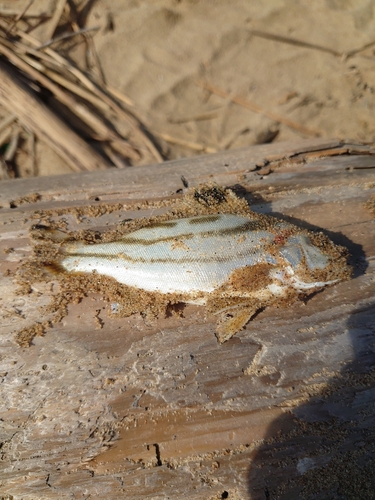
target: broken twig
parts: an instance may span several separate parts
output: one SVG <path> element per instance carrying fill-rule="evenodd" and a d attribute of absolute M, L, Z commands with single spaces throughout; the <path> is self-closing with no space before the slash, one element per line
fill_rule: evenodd
<path fill-rule="evenodd" d="M 306 127 L 275 113 L 268 111 L 264 109 L 252 102 L 236 96 L 232 97 L 229 93 L 210 84 L 203 82 L 195 81 L 196 85 L 212 93 L 224 98 L 230 99 L 230 101 L 236 104 L 262 115 L 266 116 L 271 119 L 275 121 L 283 124 L 306 135 L 313 136 L 317 137 L 320 136 L 320 132 L 314 130 Z"/>

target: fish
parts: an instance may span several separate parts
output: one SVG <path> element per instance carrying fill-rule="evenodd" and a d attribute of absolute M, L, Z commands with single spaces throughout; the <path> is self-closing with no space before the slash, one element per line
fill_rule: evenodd
<path fill-rule="evenodd" d="M 298 299 L 348 278 L 350 274 L 346 249 L 332 243 L 326 236 L 305 230 L 287 222 L 250 211 L 246 213 L 211 213 L 154 222 L 124 235 L 115 241 L 91 244 L 83 241 L 69 241 L 61 243 L 57 265 L 67 273 L 80 273 L 106 276 L 127 287 L 159 296 L 164 296 L 168 299 L 207 307 L 208 311 L 217 317 L 216 335 L 220 343 L 225 342 L 244 327 L 257 312 L 269 305 L 288 306 Z"/>

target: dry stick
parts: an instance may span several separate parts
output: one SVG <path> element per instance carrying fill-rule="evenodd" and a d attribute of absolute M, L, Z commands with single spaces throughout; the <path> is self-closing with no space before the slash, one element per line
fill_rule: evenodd
<path fill-rule="evenodd" d="M 9 116 L 3 119 L 0 123 L 0 133 L 5 129 L 11 125 L 16 119 L 17 118 L 16 115 L 12 114 L 9 115 Z"/>
<path fill-rule="evenodd" d="M 51 19 L 52 18 L 52 14 L 48 13 L 48 12 L 34 13 L 28 13 L 26 12 L 23 16 L 24 18 L 41 20 Z M 0 16 L 3 18 L 7 18 L 17 16 L 20 14 L 19 10 L 3 9 L 0 4 Z M 9 26 L 9 22 L 8 25 L 6 26 Z"/>
<path fill-rule="evenodd" d="M 8 162 L 12 161 L 16 152 L 18 145 L 20 134 L 20 129 L 17 125 L 17 129 L 13 131 L 9 145 L 4 155 L 4 159 L 7 163 Z"/>
<path fill-rule="evenodd" d="M 163 162 L 163 159 L 159 152 L 153 143 L 141 129 L 137 121 L 141 121 L 140 117 L 137 117 L 134 111 L 129 109 L 126 111 L 122 108 L 104 92 L 98 87 L 77 68 L 73 66 L 59 54 L 50 48 L 46 48 L 45 52 L 61 64 L 69 71 L 90 90 L 103 100 L 116 113 L 131 126 L 134 131 L 140 138 L 155 158 L 157 162 Z M 18 34 L 37 47 L 38 42 L 31 36 L 19 30 Z M 123 99 L 125 103 L 127 102 Z"/>
<path fill-rule="evenodd" d="M 76 67 L 71 64 L 63 57 L 51 48 L 47 48 L 42 51 L 38 52 L 36 47 L 40 46 L 40 42 L 29 34 L 21 30 L 17 29 L 16 33 L 19 37 L 28 42 L 35 48 L 33 49 L 25 45 L 23 46 L 23 50 L 31 53 L 33 56 L 43 58 L 47 55 L 51 58 L 50 60 L 63 67 L 67 70 L 79 81 L 87 88 L 109 104 L 110 108 L 113 108 L 114 101 L 103 92 L 83 73 Z M 0 17 L 0 27 L 6 29 L 7 25 Z M 17 47 L 21 45 L 16 42 Z"/>
<path fill-rule="evenodd" d="M 344 54 L 348 58 L 358 54 L 359 53 L 375 45 L 375 41 L 372 41 L 368 43 L 363 45 L 362 47 L 349 51 Z"/>
<path fill-rule="evenodd" d="M 202 113 L 200 113 L 193 115 L 182 117 L 172 117 L 168 118 L 168 121 L 173 124 L 181 124 L 192 121 L 201 121 L 210 120 L 216 118 L 219 114 L 218 110 L 212 110 Z"/>
<path fill-rule="evenodd" d="M 43 51 L 47 54 L 55 61 L 60 64 L 65 68 L 91 91 L 99 97 L 116 113 L 131 126 L 135 133 L 153 155 L 157 162 L 161 162 L 164 160 L 153 143 L 141 129 L 138 123 L 142 120 L 137 117 L 133 110 L 124 111 L 115 101 L 99 88 L 77 68 L 69 63 L 66 59 L 52 49 L 48 47 Z M 23 30 L 16 29 L 16 34 L 31 44 L 34 48 L 39 46 L 41 43 L 29 34 L 22 31 Z M 7 25 L 4 21 L 0 19 L 0 27 L 6 29 Z M 125 104 L 126 100 L 122 99 Z"/>
<path fill-rule="evenodd" d="M 47 47 L 44 51 L 52 58 L 59 63 L 69 71 L 90 90 L 103 100 L 109 107 L 131 126 L 134 131 L 140 138 L 148 149 L 153 155 L 157 162 L 163 162 L 163 159 L 159 152 L 152 142 L 141 129 L 137 121 L 141 121 L 135 114 L 133 110 L 124 111 L 119 105 L 89 79 L 77 68 L 73 66 L 59 54 L 52 49 Z M 30 35 L 21 30 L 17 30 L 17 35 L 29 42 L 35 47 L 39 45 L 38 41 Z M 0 26 L 4 25 L 0 18 Z M 127 102 L 124 99 L 123 102 Z"/>
<path fill-rule="evenodd" d="M 34 79 L 40 83 L 54 94 L 57 99 L 59 100 L 72 111 L 85 123 L 95 131 L 102 140 L 111 140 L 122 139 L 115 132 L 108 127 L 92 112 L 88 108 L 71 97 L 67 93 L 63 91 L 56 85 L 37 70 L 32 67 L 15 53 L 4 45 L 5 44 L 0 43 L 0 53 L 6 56 L 11 63 L 28 74 Z"/>
<path fill-rule="evenodd" d="M 29 129 L 27 129 L 28 137 L 28 148 L 31 166 L 31 171 L 33 176 L 36 177 L 38 174 L 36 159 L 36 152 L 35 135 L 33 131 Z"/>
<path fill-rule="evenodd" d="M 91 8 L 90 7 L 89 5 L 92 0 L 83 0 L 79 6 L 80 10 L 78 13 L 78 17 L 82 15 L 87 7 Z"/>
<path fill-rule="evenodd" d="M 92 104 L 97 108 L 103 111 L 108 111 L 109 109 L 108 105 L 95 95 L 91 93 L 84 88 L 72 82 L 64 77 L 60 74 L 52 70 L 47 69 L 44 67 L 40 70 L 52 80 L 76 95 L 84 99 Z"/>
<path fill-rule="evenodd" d="M 78 14 L 77 7 L 75 4 L 74 0 L 68 0 L 67 5 L 67 7 L 69 11 L 70 17 L 70 21 L 69 21 L 74 31 L 78 31 L 80 27 L 78 20 Z"/>
<path fill-rule="evenodd" d="M 304 134 L 317 137 L 321 136 L 320 132 L 314 130 L 306 127 L 288 119 L 274 113 L 265 110 L 259 106 L 247 100 L 235 96 L 233 97 L 227 92 L 214 86 L 204 82 L 200 82 L 196 81 L 196 85 L 217 95 L 224 98 L 229 98 L 231 102 L 253 111 L 259 114 L 261 114 L 277 122 L 279 122 L 287 126 Z"/>
<path fill-rule="evenodd" d="M 95 45 L 93 37 L 89 34 L 84 36 L 87 46 L 86 58 L 90 68 L 92 68 L 92 65 L 90 64 L 89 57 L 88 59 L 90 52 L 94 62 L 97 72 L 96 70 L 97 77 L 101 86 L 105 86 L 105 78 L 104 74 Z"/>
<path fill-rule="evenodd" d="M 7 34 L 9 34 L 16 25 L 22 18 L 26 13 L 29 8 L 34 2 L 36 0 L 30 0 L 21 13 L 17 15 L 14 21 L 10 26 L 7 31 Z"/>
<path fill-rule="evenodd" d="M 6 129 L 1 133 L 0 134 L 0 147 L 2 146 L 8 141 L 12 134 L 12 127 L 8 127 L 10 128 Z"/>
<path fill-rule="evenodd" d="M 118 100 L 122 102 L 126 105 L 133 108 L 134 107 L 134 103 L 133 102 L 130 98 L 123 94 L 118 90 L 114 88 L 109 85 L 106 85 L 106 90 L 111 94 Z"/>
<path fill-rule="evenodd" d="M 58 42 L 74 37 L 78 35 L 83 35 L 87 33 L 92 31 L 96 31 L 100 29 L 99 27 L 95 27 L 91 28 L 83 28 L 73 32 L 74 33 L 63 33 L 63 34 L 44 43 L 38 47 L 37 46 L 36 50 L 40 50 L 50 46 L 51 45 Z"/>
<path fill-rule="evenodd" d="M 164 133 L 156 133 L 159 137 L 172 144 L 175 144 L 196 151 L 200 152 L 213 153 L 217 152 L 217 150 L 211 147 L 200 144 L 193 142 L 180 139 L 174 137 Z"/>
<path fill-rule="evenodd" d="M 38 51 L 26 46 L 19 42 L 15 42 L 12 44 L 8 42 L 8 48 L 11 47 L 17 50 L 17 55 L 31 66 L 71 92 L 83 98 L 98 108 L 105 111 L 110 111 L 110 106 L 94 93 L 79 85 L 68 79 L 61 74 L 52 69 L 49 69 L 46 64 L 55 68 L 62 69 L 60 64 L 42 51 Z M 27 54 L 31 54 L 34 58 L 30 58 Z M 38 57 L 42 62 L 36 60 Z"/>
<path fill-rule="evenodd" d="M 60 90 L 60 88 L 55 86 L 54 88 L 59 93 L 56 97 L 66 105 L 74 112 L 87 124 L 93 129 L 96 134 L 95 139 L 98 140 L 116 141 L 117 149 L 125 156 L 134 161 L 138 161 L 140 158 L 138 154 L 134 149 L 127 141 L 123 139 L 111 129 L 95 114 L 89 111 L 87 107 L 73 101 L 75 104 L 73 109 L 67 100 L 69 100 L 69 96 Z M 47 70 L 44 65 L 32 58 L 20 53 L 19 58 L 37 70 L 37 75 L 43 73 L 62 86 L 82 97 L 86 99 L 93 104 L 102 109 L 109 110 L 110 108 L 97 97 L 84 89 L 66 79 L 59 74 L 51 70 Z M 52 83 L 48 79 L 43 82 L 50 83 L 49 89 L 53 91 Z M 17 56 L 18 55 L 14 55 L 14 61 Z M 18 68 L 21 65 L 17 64 Z M 10 44 L 4 41 L 8 45 Z"/>
<path fill-rule="evenodd" d="M 344 54 L 328 47 L 323 46 L 316 44 L 314 44 L 296 39 L 289 37 L 274 34 L 265 32 L 258 30 L 250 30 L 250 33 L 255 36 L 270 40 L 288 44 L 296 46 L 310 49 L 317 50 L 331 54 L 338 57 L 342 57 Z"/>
<path fill-rule="evenodd" d="M 237 130 L 232 134 L 228 137 L 227 136 L 225 141 L 220 141 L 221 150 L 222 149 L 226 150 L 230 148 L 231 146 L 238 138 L 249 130 L 248 127 L 244 127 L 243 129 Z"/>
<path fill-rule="evenodd" d="M 142 120 L 138 117 L 137 117 L 134 111 L 125 111 L 112 99 L 83 74 L 80 70 L 72 65 L 56 52 L 49 48 L 46 48 L 45 52 L 46 52 L 57 61 L 59 62 L 90 90 L 106 103 L 121 119 L 125 120 L 148 149 L 153 155 L 157 162 L 163 162 L 163 159 L 159 152 L 153 143 L 141 129 L 138 123 Z M 28 36 L 31 43 L 32 37 Z M 126 102 L 124 98 L 122 102 Z"/>
<path fill-rule="evenodd" d="M 133 160 L 134 161 L 138 161 L 141 159 L 141 155 L 135 150 L 129 146 L 129 145 L 126 141 L 122 140 L 112 140 L 114 141 L 110 141 L 110 144 L 113 149 L 118 152 L 123 156 Z M 130 152 L 129 148 L 131 148 Z"/>
<path fill-rule="evenodd" d="M 17 115 L 20 121 L 27 127 L 36 132 L 59 156 L 65 160 L 74 171 L 78 171 L 104 169 L 111 166 L 94 150 L 67 126 L 28 90 L 19 79 L 17 74 L 5 64 L 0 62 L 0 100 L 3 105 Z"/>
<path fill-rule="evenodd" d="M 90 112 L 89 113 L 85 121 L 94 131 L 96 134 L 95 139 L 99 141 L 114 141 L 111 143 L 116 143 L 118 152 L 119 151 L 125 156 L 134 161 L 138 161 L 140 158 L 138 154 L 130 144 L 112 131 L 98 116 Z M 47 69 L 37 61 L 26 56 L 19 56 L 24 60 L 40 72 L 42 72 L 63 87 L 92 103 L 100 109 L 109 110 L 108 106 L 98 98 L 81 87 L 68 80 L 59 74 Z M 82 119 L 85 115 L 88 108 L 77 103 L 72 110 L 74 112 Z"/>
<path fill-rule="evenodd" d="M 111 107 L 112 111 L 116 113 L 121 118 L 131 127 L 136 135 L 138 135 L 140 141 L 144 143 L 145 147 L 149 150 L 156 160 L 159 163 L 163 162 L 163 158 L 153 143 L 143 131 L 138 123 L 142 121 L 141 119 L 137 118 L 133 111 L 125 111 L 112 99 L 104 92 L 98 89 L 97 94 Z"/>
<path fill-rule="evenodd" d="M 121 169 L 125 168 L 129 166 L 122 158 L 115 154 L 112 148 L 108 146 L 104 145 L 103 149 L 107 155 L 117 168 Z"/>
<path fill-rule="evenodd" d="M 86 45 L 86 59 L 87 65 L 90 69 L 92 68 L 91 64 L 89 60 L 89 54 L 91 53 L 97 71 L 97 75 L 100 85 L 104 86 L 105 80 L 104 73 L 101 66 L 94 42 L 93 37 L 89 35 L 85 35 L 84 38 Z M 70 11 L 71 20 L 70 23 L 72 28 L 74 32 L 79 32 L 80 28 L 78 18 L 79 17 L 78 12 L 73 0 L 68 0 L 68 7 Z"/>
<path fill-rule="evenodd" d="M 372 41 L 363 45 L 362 47 L 345 52 L 340 52 L 330 48 L 316 44 L 311 43 L 292 38 L 261 31 L 259 30 L 250 30 L 250 33 L 255 36 L 270 40 L 288 44 L 301 47 L 328 53 L 333 55 L 337 57 L 341 57 L 348 58 L 353 56 L 375 45 L 375 41 Z"/>
<path fill-rule="evenodd" d="M 51 19 L 49 28 L 46 33 L 46 39 L 48 40 L 52 39 L 59 22 L 64 10 L 65 6 L 67 0 L 58 0 L 52 19 Z"/>
<path fill-rule="evenodd" d="M 64 58 L 59 54 L 52 49 L 48 47 L 42 51 L 38 52 L 36 47 L 40 46 L 40 42 L 29 34 L 21 30 L 16 29 L 16 34 L 22 39 L 31 44 L 34 48 L 29 47 L 25 45 L 23 46 L 23 50 L 30 53 L 36 57 L 44 58 L 46 57 L 46 55 L 50 57 L 51 63 L 52 61 L 66 69 L 90 90 L 95 93 L 97 88 L 79 69 L 72 65 Z M 6 29 L 7 25 L 0 17 L 0 27 Z M 15 43 L 17 47 L 21 45 L 19 43 Z"/>

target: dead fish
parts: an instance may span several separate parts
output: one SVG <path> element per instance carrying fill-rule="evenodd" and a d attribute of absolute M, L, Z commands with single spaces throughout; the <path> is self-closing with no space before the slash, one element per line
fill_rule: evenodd
<path fill-rule="evenodd" d="M 209 311 L 218 315 L 217 336 L 220 342 L 224 342 L 241 329 L 259 309 L 269 305 L 289 305 L 297 298 L 348 278 L 350 272 L 346 262 L 346 250 L 335 245 L 323 235 L 318 236 L 272 217 L 251 213 L 247 216 L 224 213 L 213 215 L 202 215 L 152 224 L 125 235 L 118 241 L 90 244 L 77 241 L 64 243 L 61 247 L 60 266 L 67 272 L 96 273 L 108 276 L 127 286 L 157 294 L 178 295 L 184 302 L 208 306 Z"/>

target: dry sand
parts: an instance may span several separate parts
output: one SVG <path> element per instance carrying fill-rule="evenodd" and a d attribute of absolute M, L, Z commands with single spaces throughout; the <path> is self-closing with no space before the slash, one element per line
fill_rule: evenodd
<path fill-rule="evenodd" d="M 80 6 L 86 3 L 84 24 L 88 27 L 99 27 L 93 38 L 107 84 L 127 95 L 151 132 L 157 137 L 165 159 L 171 159 L 272 141 L 298 140 L 309 136 L 298 125 L 307 128 L 323 137 L 348 138 L 368 142 L 373 141 L 375 133 L 374 107 L 375 67 L 374 15 L 375 0 L 316 0 L 309 2 L 278 0 L 263 2 L 244 0 L 223 1 L 177 0 L 99 0 L 75 3 Z M 39 143 L 38 149 L 39 175 L 68 172 L 70 168 Z M 267 113 L 273 113 L 296 123 L 297 129 L 232 102 L 231 97 L 249 101 Z M 84 44 L 77 40 L 66 44 L 65 54 L 87 69 Z M 57 2 L 53 0 L 37 0 L 29 10 L 29 15 L 53 12 Z M 27 0 L 8 0 L 0 3 L 0 11 L 21 11 Z M 205 82 L 227 93 L 228 97 L 221 97 L 197 86 L 197 82 Z M 35 32 L 44 42 L 48 24 Z"/>

